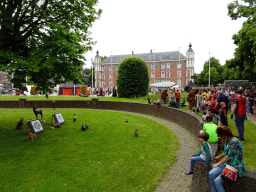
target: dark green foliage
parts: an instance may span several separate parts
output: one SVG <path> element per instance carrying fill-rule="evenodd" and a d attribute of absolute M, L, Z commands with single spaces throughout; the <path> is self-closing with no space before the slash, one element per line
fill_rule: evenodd
<path fill-rule="evenodd" d="M 122 61 L 119 66 L 117 73 L 117 88 L 118 96 L 121 97 L 131 98 L 134 97 L 144 96 L 148 94 L 149 80 L 150 82 L 148 69 L 145 61 L 139 58 L 133 57 L 129 58 L 127 58 Z"/>
<path fill-rule="evenodd" d="M 219 60 L 213 57 L 211 57 L 210 60 L 210 80 L 211 85 L 215 85 L 219 83 L 223 83 L 223 67 L 220 63 Z M 198 74 L 195 74 L 195 84 L 198 86 L 208 86 L 209 82 L 209 60 L 208 60 L 204 63 L 204 67 L 202 72 Z"/>
<path fill-rule="evenodd" d="M 256 35 L 256 16 L 255 12 L 256 6 L 256 0 L 243 0 L 241 1 L 234 1 L 228 5 L 228 14 L 232 20 L 236 20 L 239 18 L 245 18 L 247 19 L 243 24 L 242 28 L 238 32 L 238 33 L 233 35 L 234 43 L 237 47 L 234 54 L 234 58 L 226 61 L 226 66 L 224 70 L 224 78 L 231 80 L 243 80 L 256 81 L 256 41 L 255 43 Z"/>
<path fill-rule="evenodd" d="M 36 84 L 38 89 L 44 92 L 49 92 L 55 85 L 71 81 L 77 84 L 81 81 L 81 67 L 84 63 L 85 59 L 83 54 L 89 50 L 94 43 L 89 36 L 90 32 L 88 31 L 94 21 L 99 18 L 102 9 L 96 10 L 95 7 L 99 0 L 82 0 L 78 1 L 70 0 L 57 0 L 59 1 L 47 0 L 42 1 L 34 0 L 3 0 L 0 4 L 0 70 L 15 75 L 11 81 L 15 87 L 25 91 L 26 76 L 34 84 Z"/>

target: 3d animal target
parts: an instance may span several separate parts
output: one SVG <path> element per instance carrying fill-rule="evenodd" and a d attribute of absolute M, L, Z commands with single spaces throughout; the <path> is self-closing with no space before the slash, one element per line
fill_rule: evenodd
<path fill-rule="evenodd" d="M 40 120 L 36 119 L 36 120 L 27 121 L 27 123 L 32 133 L 36 134 L 44 132 L 44 130 L 41 124 Z"/>
<path fill-rule="evenodd" d="M 55 121 L 55 123 L 64 124 L 65 122 L 65 121 L 61 113 L 59 113 L 51 115 L 54 117 Z"/>

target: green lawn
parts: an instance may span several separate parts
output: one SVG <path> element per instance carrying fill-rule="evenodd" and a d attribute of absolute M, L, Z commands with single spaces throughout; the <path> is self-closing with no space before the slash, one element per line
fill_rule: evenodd
<path fill-rule="evenodd" d="M 44 96 L 1 96 L 0 94 L 0 100 L 19 100 L 19 98 L 27 98 L 27 100 L 88 100 L 92 100 L 92 98 L 99 98 L 100 101 L 114 101 L 129 102 L 144 103 L 148 103 L 146 96 L 145 98 L 126 98 L 108 97 L 88 97 L 70 96 L 49 96 L 49 98 L 48 99 Z M 160 99 L 160 96 L 159 97 Z"/>
<path fill-rule="evenodd" d="M 0 109 L 0 138 L 1 142 L 0 155 L 0 187 L 1 191 L 115 191 L 153 191 L 156 187 L 168 168 L 176 162 L 176 151 L 179 145 L 177 138 L 173 132 L 165 126 L 150 119 L 130 114 L 116 112 L 80 109 L 43 109 L 43 117 L 48 120 L 48 124 L 44 126 L 45 132 L 38 134 L 38 138 L 33 141 L 27 141 L 27 134 L 15 130 L 16 124 L 22 116 L 26 120 L 36 119 L 32 109 Z M 52 114 L 61 112 L 66 122 L 60 128 L 52 130 L 49 124 Z M 86 131 L 81 131 L 81 126 L 85 122 L 90 128 Z M 134 128 L 138 128 L 138 137 L 134 137 Z M 72 122 L 74 112 L 77 117 L 77 122 Z M 129 123 L 124 123 L 127 118 Z"/>

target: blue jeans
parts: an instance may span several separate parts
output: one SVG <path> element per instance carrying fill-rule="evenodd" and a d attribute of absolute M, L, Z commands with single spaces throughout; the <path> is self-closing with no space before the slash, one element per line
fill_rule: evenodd
<path fill-rule="evenodd" d="M 250 110 L 250 101 L 247 101 L 246 104 L 246 110 L 249 114 Z"/>
<path fill-rule="evenodd" d="M 199 156 L 193 156 L 195 157 L 191 157 L 191 164 L 190 169 L 194 170 L 192 169 L 194 169 L 194 165 L 196 161 L 199 161 L 204 162 L 204 160 Z"/>
<path fill-rule="evenodd" d="M 247 116 L 235 114 L 235 123 L 239 133 L 239 137 L 242 139 L 244 139 L 244 121 L 246 117 Z"/>
<path fill-rule="evenodd" d="M 223 183 L 226 181 L 221 178 L 221 174 L 223 171 L 225 167 L 223 164 L 218 167 L 212 169 L 209 173 L 209 177 L 211 188 L 211 192 L 225 192 L 224 188 L 223 187 Z"/>

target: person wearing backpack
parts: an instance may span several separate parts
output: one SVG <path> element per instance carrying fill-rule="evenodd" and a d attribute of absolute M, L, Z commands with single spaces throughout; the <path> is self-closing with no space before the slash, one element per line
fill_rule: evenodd
<path fill-rule="evenodd" d="M 238 139 L 244 141 L 244 121 L 246 118 L 246 97 L 242 96 L 242 92 L 241 90 L 237 90 L 236 93 L 236 99 L 235 97 L 234 102 L 233 109 L 231 115 L 231 119 L 233 119 L 233 115 L 235 115 L 235 122 L 239 135 Z"/>

